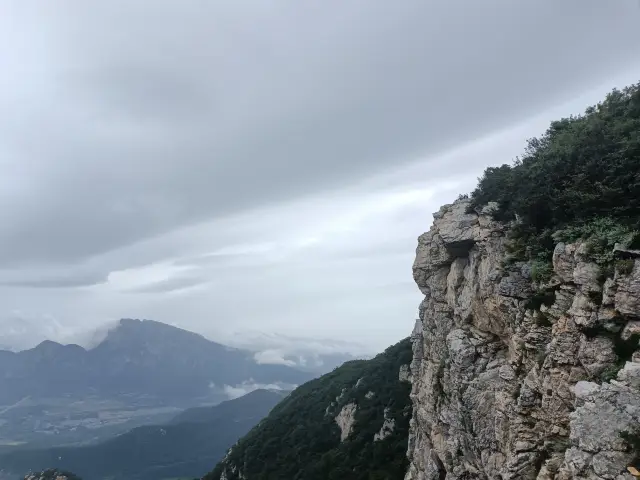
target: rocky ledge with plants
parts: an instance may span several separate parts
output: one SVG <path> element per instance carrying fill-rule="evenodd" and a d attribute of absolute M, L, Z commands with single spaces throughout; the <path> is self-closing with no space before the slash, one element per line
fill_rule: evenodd
<path fill-rule="evenodd" d="M 487 169 L 475 192 L 436 212 L 431 230 L 420 237 L 413 276 L 425 296 L 414 332 L 411 396 L 414 410 L 410 431 L 408 480 L 467 479 L 633 479 L 638 472 L 640 437 L 640 235 L 640 84 L 621 91 L 614 91 L 600 104 L 587 110 L 584 115 L 556 121 L 541 138 L 530 140 L 524 156 L 511 165 Z"/>

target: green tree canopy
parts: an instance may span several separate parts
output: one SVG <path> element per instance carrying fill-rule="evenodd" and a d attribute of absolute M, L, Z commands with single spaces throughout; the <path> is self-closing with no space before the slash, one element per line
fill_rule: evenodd
<path fill-rule="evenodd" d="M 519 258 L 549 260 L 554 243 L 554 232 L 572 226 L 576 234 L 580 235 L 580 228 L 597 219 L 611 219 L 615 224 L 625 228 L 624 234 L 640 230 L 640 82 L 621 90 L 612 90 L 601 103 L 587 109 L 584 114 L 554 121 L 541 137 L 530 139 L 523 155 L 512 164 L 487 168 L 471 196 L 473 207 L 477 208 L 494 201 L 499 207 L 493 216 L 502 221 L 519 220 L 514 226 L 512 238 L 525 240 L 516 245 L 514 254 Z M 638 247 L 638 235 L 629 242 Z"/>

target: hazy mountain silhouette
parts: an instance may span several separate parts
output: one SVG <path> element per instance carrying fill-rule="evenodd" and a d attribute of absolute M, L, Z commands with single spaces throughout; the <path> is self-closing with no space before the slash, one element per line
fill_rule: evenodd
<path fill-rule="evenodd" d="M 63 345 L 50 341 L 44 341 L 34 348 L 18 352 L 0 351 L 0 448 L 25 442 L 34 447 L 68 445 L 102 441 L 140 425 L 163 423 L 185 408 L 214 404 L 253 389 L 271 385 L 289 388 L 303 383 L 315 375 L 284 365 L 257 364 L 251 351 L 232 348 L 210 341 L 200 335 L 155 321 L 123 319 L 94 349 L 85 349 L 77 345 Z"/>
<path fill-rule="evenodd" d="M 251 352 L 235 349 L 210 341 L 200 335 L 155 321 L 123 319 L 116 329 L 109 332 L 105 339 L 93 349 L 87 350 L 77 345 L 63 345 L 46 340 L 33 349 L 17 352 L 0 351 L 0 404 L 11 404 L 27 396 L 52 397 L 71 394 L 98 394 L 102 396 L 129 394 L 146 394 L 173 401 L 209 396 L 214 388 L 250 381 L 260 384 L 279 383 L 298 384 L 310 379 L 310 374 L 285 365 L 256 364 Z"/>

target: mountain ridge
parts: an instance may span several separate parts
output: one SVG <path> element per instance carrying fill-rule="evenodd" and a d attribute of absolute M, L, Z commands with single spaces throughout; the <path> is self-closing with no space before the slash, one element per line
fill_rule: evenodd
<path fill-rule="evenodd" d="M 257 364 L 252 352 L 225 346 L 209 340 L 201 335 L 155 321 L 125 319 L 95 347 L 89 350 L 74 344 L 65 345 L 48 340 L 30 349 L 19 352 L 0 351 L 0 443 L 39 442 L 63 444 L 98 440 L 107 434 L 118 433 L 145 423 L 161 421 L 178 409 L 218 403 L 238 394 L 268 385 L 290 389 L 316 376 L 287 365 Z"/>
<path fill-rule="evenodd" d="M 210 385 L 234 385 L 251 380 L 257 383 L 269 383 L 275 381 L 297 384 L 310 378 L 309 374 L 286 365 L 257 364 L 251 352 L 226 346 L 209 340 L 201 335 L 155 321 L 123 319 L 117 327 L 108 333 L 104 340 L 93 348 L 87 349 L 75 344 L 61 344 L 47 339 L 31 349 L 18 352 L 0 351 L 0 383 L 14 380 L 14 384 L 0 390 L 0 402 L 15 402 L 30 392 L 19 382 L 30 375 L 47 374 L 40 375 L 41 385 L 52 391 L 61 386 L 62 379 L 72 375 L 99 390 L 105 386 L 105 382 L 117 382 L 129 377 L 130 388 L 148 386 L 150 394 L 168 393 L 154 390 L 148 369 L 162 370 L 163 375 L 179 374 L 182 378 L 183 395 L 198 396 L 207 396 Z M 114 385 L 110 393 L 117 394 L 123 392 L 122 386 Z M 210 368 L 224 362 L 226 367 L 215 372 Z M 62 365 L 70 370 L 60 371 Z"/>
<path fill-rule="evenodd" d="M 176 334 L 193 339 L 202 340 L 230 350 L 243 351 L 249 351 L 249 350 L 228 346 L 218 342 L 209 339 L 201 334 L 184 329 L 180 327 L 149 319 L 121 318 L 116 325 L 108 329 L 102 339 L 93 346 L 88 348 L 74 342 L 65 343 L 56 341 L 51 339 L 44 339 L 33 347 L 21 349 L 16 351 L 9 348 L 0 348 L 0 352 L 6 352 L 12 354 L 19 354 L 28 351 L 41 351 L 45 349 L 52 350 L 61 347 L 68 347 L 80 349 L 86 352 L 94 350 L 106 342 L 120 341 L 127 338 L 129 334 L 139 335 L 146 332 L 152 332 L 155 334 L 162 332 Z"/>

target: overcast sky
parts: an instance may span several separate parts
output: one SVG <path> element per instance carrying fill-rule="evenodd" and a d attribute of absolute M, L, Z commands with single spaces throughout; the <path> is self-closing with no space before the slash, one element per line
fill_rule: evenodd
<path fill-rule="evenodd" d="M 525 138 L 541 133 L 551 119 L 582 111 L 612 88 L 640 80 L 640 3 L 636 0 L 400 0 L 130 1 L 44 1 L 6 0 L 0 4 L 0 345 L 25 347 L 46 337 L 63 340 L 121 317 L 153 318 L 236 344 L 301 338 L 370 351 L 379 350 L 409 334 L 421 299 L 410 274 L 417 236 L 429 228 L 434 210 L 472 187 L 485 166 L 509 162 L 523 150 Z"/>

